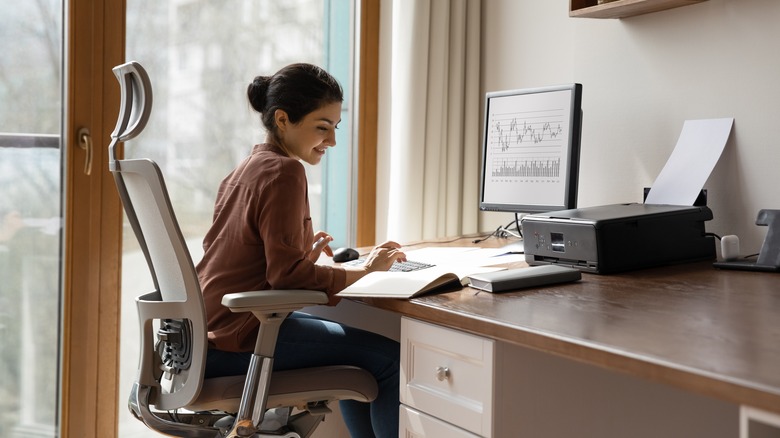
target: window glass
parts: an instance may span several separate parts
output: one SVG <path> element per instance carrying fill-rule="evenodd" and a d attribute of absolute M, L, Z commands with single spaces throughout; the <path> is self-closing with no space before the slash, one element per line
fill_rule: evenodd
<path fill-rule="evenodd" d="M 338 146 L 330 151 L 319 166 L 306 166 L 314 230 L 324 229 L 334 235 L 337 245 L 346 245 L 350 226 L 348 222 L 351 115 L 349 103 L 351 32 L 349 27 L 352 0 L 233 0 L 222 2 L 199 0 L 127 0 L 127 59 L 140 62 L 150 75 L 154 96 L 150 121 L 142 134 L 125 145 L 125 158 L 152 158 L 160 165 L 183 233 L 196 264 L 202 254 L 202 240 L 211 222 L 216 191 L 220 182 L 265 136 L 258 114 L 251 109 L 246 97 L 247 86 L 256 75 L 270 75 L 289 63 L 306 62 L 320 65 L 339 79 L 345 91 L 342 119 L 337 135 Z M 126 399 L 135 371 L 138 350 L 136 309 L 132 304 L 135 296 L 148 292 L 153 286 L 130 226 L 124 228 L 123 254 L 121 376 L 120 397 Z M 130 416 L 120 399 L 120 436 L 148 436 L 148 429 Z"/>
<path fill-rule="evenodd" d="M 0 0 L 0 97 L 0 435 L 12 437 L 23 436 L 56 437 L 60 332 L 59 309 L 61 294 L 61 186 L 62 54 L 62 2 L 58 0 L 42 0 L 34 2 L 19 2 Z"/>

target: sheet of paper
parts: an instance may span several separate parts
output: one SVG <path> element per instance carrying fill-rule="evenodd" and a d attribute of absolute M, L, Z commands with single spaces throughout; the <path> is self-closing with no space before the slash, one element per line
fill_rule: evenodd
<path fill-rule="evenodd" d="M 418 249 L 404 249 L 406 256 L 410 260 L 433 264 L 438 266 L 457 267 L 478 267 L 509 263 L 525 260 L 524 255 L 520 254 L 508 254 L 500 248 L 456 247 L 427 247 Z"/>
<path fill-rule="evenodd" d="M 408 259 L 420 262 L 438 265 L 448 265 L 463 259 L 468 252 L 477 251 L 481 248 L 475 247 L 425 247 L 416 249 L 410 248 L 402 248 Z"/>
<path fill-rule="evenodd" d="M 724 118 L 720 119 L 686 120 L 676 146 L 667 162 L 651 188 L 645 201 L 648 204 L 693 205 L 696 199 L 716 164 L 725 146 L 734 122 L 734 118 Z"/>

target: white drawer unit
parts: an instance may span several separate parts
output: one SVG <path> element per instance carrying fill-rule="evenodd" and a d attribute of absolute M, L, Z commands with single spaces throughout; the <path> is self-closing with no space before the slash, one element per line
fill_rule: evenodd
<path fill-rule="evenodd" d="M 438 419 L 482 437 L 491 437 L 492 433 L 494 373 L 494 341 L 484 338 L 403 317 L 401 327 L 401 353 L 400 398 L 403 405 L 430 416 L 432 420 Z M 425 428 L 426 433 L 417 432 L 410 436 L 442 437 L 457 436 L 427 432 Z"/>
<path fill-rule="evenodd" d="M 434 437 L 451 438 L 479 438 L 478 436 L 438 419 L 403 405 L 400 406 L 400 418 L 399 423 L 401 432 L 400 436 L 404 438 L 430 438 Z"/>
<path fill-rule="evenodd" d="M 740 438 L 780 438 L 780 415 L 757 409 L 745 406 L 742 406 L 740 410 Z"/>

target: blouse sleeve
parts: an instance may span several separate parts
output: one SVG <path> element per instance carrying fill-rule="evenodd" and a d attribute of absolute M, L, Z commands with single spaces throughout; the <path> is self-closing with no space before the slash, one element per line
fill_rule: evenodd
<path fill-rule="evenodd" d="M 283 160 L 278 174 L 266 180 L 266 185 L 259 191 L 258 209 L 256 213 L 258 232 L 263 242 L 267 265 L 266 277 L 271 289 L 299 289 L 322 290 L 331 295 L 345 288 L 346 276 L 344 268 L 316 265 L 306 257 L 313 243 L 313 231 L 309 209 L 306 178 L 304 168 L 299 162 L 291 160 Z"/>

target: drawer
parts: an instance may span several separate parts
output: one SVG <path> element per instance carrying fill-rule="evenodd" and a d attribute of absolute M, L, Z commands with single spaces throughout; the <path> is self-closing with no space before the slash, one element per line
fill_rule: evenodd
<path fill-rule="evenodd" d="M 401 327 L 401 354 L 400 397 L 403 404 L 481 436 L 491 437 L 492 409 L 494 381 L 494 344 L 492 340 L 403 317 Z"/>
<path fill-rule="evenodd" d="M 740 409 L 740 438 L 775 438 L 780 437 L 780 415 L 742 405 Z"/>
<path fill-rule="evenodd" d="M 450 424 L 408 407 L 401 405 L 399 422 L 400 426 L 400 436 L 406 438 L 479 438 L 478 436 Z"/>

